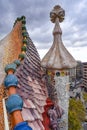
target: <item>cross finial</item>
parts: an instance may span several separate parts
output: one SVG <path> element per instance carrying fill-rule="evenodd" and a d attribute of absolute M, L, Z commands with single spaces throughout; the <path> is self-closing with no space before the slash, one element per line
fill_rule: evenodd
<path fill-rule="evenodd" d="M 55 23 L 57 17 L 58 19 L 59 17 L 59 22 L 62 22 L 64 20 L 65 12 L 59 5 L 56 5 L 50 13 L 50 17 L 52 22 Z"/>

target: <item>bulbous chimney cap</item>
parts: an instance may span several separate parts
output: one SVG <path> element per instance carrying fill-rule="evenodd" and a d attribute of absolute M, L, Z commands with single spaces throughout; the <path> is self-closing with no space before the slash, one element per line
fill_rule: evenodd
<path fill-rule="evenodd" d="M 76 67 L 77 63 L 73 57 L 68 51 L 65 47 L 62 41 L 61 35 L 62 37 L 62 31 L 60 27 L 59 22 L 62 22 L 64 20 L 65 12 L 59 5 L 56 5 L 53 9 L 50 14 L 51 21 L 56 24 L 55 25 L 53 32 L 54 37 L 53 44 L 50 49 L 47 53 L 42 60 L 41 64 L 42 66 L 43 67 L 49 69 L 54 69 L 59 70 L 64 69 L 68 69 Z"/>
<path fill-rule="evenodd" d="M 58 19 L 59 17 L 59 22 L 62 22 L 63 21 L 65 16 L 65 12 L 63 8 L 62 9 L 60 5 L 56 5 L 56 7 L 55 5 L 53 9 L 50 13 L 50 18 L 53 23 L 55 23 L 57 17 Z"/>

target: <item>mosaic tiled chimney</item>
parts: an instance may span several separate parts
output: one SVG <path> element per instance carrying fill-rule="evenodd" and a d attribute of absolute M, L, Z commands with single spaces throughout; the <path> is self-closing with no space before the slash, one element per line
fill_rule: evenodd
<path fill-rule="evenodd" d="M 58 5 L 54 7 L 50 14 L 51 21 L 56 24 L 55 25 L 53 32 L 53 35 L 54 39 L 53 44 L 49 51 L 48 52 L 44 57 L 41 62 L 42 66 L 44 69 L 47 76 L 47 82 L 48 92 L 50 97 L 53 101 L 55 104 L 59 104 L 62 108 L 64 112 L 63 116 L 62 117 L 58 123 L 60 128 L 60 130 L 68 130 L 68 113 L 69 97 L 68 92 L 69 94 L 69 71 L 70 69 L 75 67 L 77 63 L 76 62 L 74 58 L 72 56 L 67 50 L 63 44 L 62 39 L 61 37 L 62 33 L 59 23 L 60 22 L 64 21 L 65 11 Z M 57 90 L 57 94 L 56 92 Z"/>

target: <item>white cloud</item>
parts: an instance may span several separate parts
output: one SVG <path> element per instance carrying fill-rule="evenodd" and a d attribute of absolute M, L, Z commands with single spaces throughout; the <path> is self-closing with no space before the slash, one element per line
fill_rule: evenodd
<path fill-rule="evenodd" d="M 86 56 L 87 51 L 87 47 L 76 47 L 74 48 L 70 47 L 68 48 L 67 48 L 72 55 L 76 60 L 79 60 L 83 62 L 87 62 L 87 54 Z"/>
<path fill-rule="evenodd" d="M 79 1 L 79 3 L 75 5 L 75 10 L 78 15 L 81 11 L 83 11 L 86 6 L 87 8 L 87 0 L 83 0 Z"/>

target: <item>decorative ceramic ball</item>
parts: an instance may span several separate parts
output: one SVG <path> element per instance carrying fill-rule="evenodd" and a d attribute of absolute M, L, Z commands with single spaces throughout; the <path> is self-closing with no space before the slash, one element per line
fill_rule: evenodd
<path fill-rule="evenodd" d="M 18 17 L 17 20 L 18 21 L 20 21 L 22 19 Z"/>
<path fill-rule="evenodd" d="M 59 77 L 60 76 L 60 72 L 56 72 L 56 76 Z"/>
<path fill-rule="evenodd" d="M 14 130 L 32 130 L 32 129 L 29 125 L 28 127 L 28 123 L 26 122 L 22 122 L 18 124 L 14 127 Z"/>
<path fill-rule="evenodd" d="M 13 72 L 15 72 L 17 65 L 13 63 L 6 65 L 5 70 L 5 71 L 7 74 L 9 70 L 13 70 Z"/>
<path fill-rule="evenodd" d="M 9 97 L 6 102 L 6 107 L 8 112 L 11 113 L 17 110 L 22 110 L 23 105 L 23 101 L 21 97 L 19 95 L 15 94 L 14 94 L 10 96 Z"/>
<path fill-rule="evenodd" d="M 26 46 L 22 46 L 21 50 L 26 52 L 27 49 Z"/>
<path fill-rule="evenodd" d="M 22 25 L 22 30 L 26 30 L 26 26 L 24 25 Z"/>
<path fill-rule="evenodd" d="M 27 37 L 27 35 L 28 37 L 27 32 L 22 32 L 22 36 L 25 37 Z"/>
<path fill-rule="evenodd" d="M 15 60 L 14 62 L 18 67 L 21 63 L 20 60 Z"/>
<path fill-rule="evenodd" d="M 23 41 L 23 46 L 25 43 L 27 47 L 28 43 L 28 42 L 25 38 Z"/>
<path fill-rule="evenodd" d="M 26 18 L 25 16 L 21 16 L 21 20 L 23 19 L 27 19 Z"/>
<path fill-rule="evenodd" d="M 22 24 L 26 24 L 26 20 L 24 19 L 22 19 Z"/>
<path fill-rule="evenodd" d="M 16 86 L 15 87 L 18 85 L 18 80 L 16 76 L 12 74 L 11 74 L 7 75 L 7 76 L 4 81 L 4 84 L 6 88 L 8 88 L 12 86 Z"/>
<path fill-rule="evenodd" d="M 25 54 L 21 54 L 23 53 L 19 54 L 19 59 L 20 57 L 22 61 L 25 57 Z"/>

